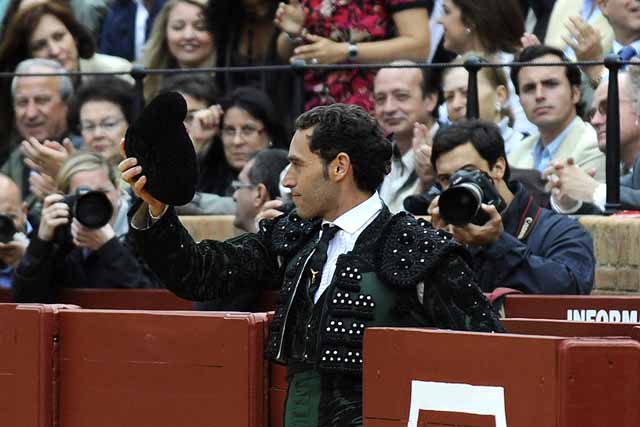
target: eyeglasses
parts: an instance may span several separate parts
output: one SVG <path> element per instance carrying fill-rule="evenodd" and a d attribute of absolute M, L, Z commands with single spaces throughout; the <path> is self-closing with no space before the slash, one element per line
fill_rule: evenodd
<path fill-rule="evenodd" d="M 603 117 L 607 117 L 607 102 L 608 101 L 604 100 L 598 104 L 596 108 L 592 108 L 588 111 L 587 116 L 588 120 L 591 121 L 597 112 Z M 634 104 L 638 101 L 631 99 L 624 99 L 619 101 L 619 103 L 630 103 Z"/>
<path fill-rule="evenodd" d="M 257 128 L 253 126 L 249 125 L 245 125 L 240 128 L 227 127 L 223 127 L 222 132 L 222 137 L 230 139 L 234 138 L 239 131 L 241 138 L 246 139 L 250 138 L 256 134 L 263 131 L 265 128 Z"/>
<path fill-rule="evenodd" d="M 80 127 L 81 132 L 92 133 L 96 132 L 99 128 L 106 132 L 111 132 L 115 130 L 118 126 L 125 119 L 121 118 L 119 119 L 107 119 L 98 124 L 91 122 L 81 122 Z"/>
<path fill-rule="evenodd" d="M 254 188 L 256 184 L 246 183 L 237 180 L 233 180 L 231 184 L 231 188 L 232 188 L 234 192 L 243 189 L 247 189 Z"/>

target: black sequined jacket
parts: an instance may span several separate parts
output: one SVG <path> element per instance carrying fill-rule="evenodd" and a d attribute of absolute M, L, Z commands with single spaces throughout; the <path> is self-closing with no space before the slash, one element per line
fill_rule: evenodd
<path fill-rule="evenodd" d="M 323 372 L 360 374 L 362 361 L 362 341 L 365 328 L 373 326 L 432 326 L 449 329 L 477 331 L 502 331 L 499 319 L 476 284 L 472 272 L 466 265 L 466 251 L 445 232 L 433 229 L 429 223 L 404 213 L 393 215 L 385 208 L 358 238 L 353 250 L 338 257 L 334 277 L 318 303 L 305 311 L 305 298 L 309 298 L 304 270 L 313 249 L 321 221 L 303 220 L 294 212 L 269 221 L 262 221 L 258 233 L 242 235 L 224 242 L 206 240 L 196 244 L 182 226 L 172 208 L 149 229 L 132 231 L 140 252 L 168 288 L 181 297 L 197 300 L 210 300 L 255 288 L 279 288 L 280 292 L 266 352 L 268 359 L 287 364 L 293 350 L 295 362 L 303 360 Z"/>

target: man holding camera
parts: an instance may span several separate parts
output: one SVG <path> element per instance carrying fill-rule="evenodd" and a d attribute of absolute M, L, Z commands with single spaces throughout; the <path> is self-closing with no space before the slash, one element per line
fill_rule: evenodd
<path fill-rule="evenodd" d="M 14 269 L 20 261 L 26 250 L 28 243 L 28 239 L 26 235 L 29 231 L 30 226 L 27 220 L 26 213 L 26 207 L 23 206 L 21 195 L 18 186 L 6 175 L 0 174 L 0 288 L 10 288 L 11 286 Z"/>
<path fill-rule="evenodd" d="M 429 209 L 434 227 L 448 229 L 456 239 L 465 244 L 472 255 L 472 264 L 482 291 L 491 292 L 500 287 L 516 289 L 525 293 L 548 294 L 589 294 L 593 286 L 595 263 L 591 235 L 575 220 L 539 207 L 518 181 L 510 181 L 510 172 L 504 149 L 504 144 L 498 128 L 494 124 L 477 120 L 455 124 L 438 132 L 434 140 L 431 159 L 439 183 L 445 191 L 433 201 Z M 479 197 L 479 212 L 472 212 L 465 225 L 461 214 L 471 196 L 460 188 L 466 188 Z M 456 192 L 468 195 L 468 200 L 459 194 L 457 203 L 451 201 Z"/>
<path fill-rule="evenodd" d="M 27 302 L 50 303 L 56 302 L 58 291 L 62 288 L 142 288 L 155 287 L 154 276 L 137 261 L 126 238 L 128 231 L 128 199 L 118 190 L 118 179 L 114 170 L 99 154 L 79 152 L 70 156 L 63 164 L 57 179 L 57 187 L 63 194 L 51 194 L 45 197 L 40 226 L 28 247 L 25 255 L 17 267 L 13 285 L 12 297 L 15 302 Z"/>

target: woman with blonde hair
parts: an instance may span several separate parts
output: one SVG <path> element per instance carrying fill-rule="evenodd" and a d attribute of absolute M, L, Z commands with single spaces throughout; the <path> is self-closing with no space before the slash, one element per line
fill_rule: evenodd
<path fill-rule="evenodd" d="M 151 34 L 146 45 L 143 60 L 146 69 L 200 68 L 213 67 L 216 63 L 216 53 L 213 36 L 208 27 L 204 13 L 207 0 L 169 0 L 163 7 L 156 17 Z M 162 75 L 148 75 L 145 79 L 145 100 L 151 100 L 159 91 L 162 80 Z"/>

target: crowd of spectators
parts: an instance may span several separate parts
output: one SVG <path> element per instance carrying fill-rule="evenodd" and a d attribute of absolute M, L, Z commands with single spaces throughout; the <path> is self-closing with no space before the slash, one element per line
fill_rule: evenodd
<path fill-rule="evenodd" d="M 54 301 L 58 287 L 158 287 L 157 280 L 127 244 L 126 210 L 132 202 L 130 190 L 114 171 L 121 158 L 119 144 L 138 110 L 134 81 L 129 73 L 134 65 L 175 72 L 151 73 L 144 77 L 144 97 L 147 102 L 162 92 L 179 92 L 186 100 L 188 112 L 184 122 L 197 154 L 199 174 L 196 196 L 189 204 L 177 208 L 180 215 L 236 215 L 235 226 L 251 233 L 261 212 L 290 209 L 279 178 L 285 174 L 290 134 L 295 116 L 293 95 L 301 92 L 305 110 L 335 102 L 361 105 L 376 118 L 394 146 L 391 165 L 378 193 L 393 212 L 434 213 L 434 222 L 471 247 L 475 258 L 486 291 L 502 285 L 533 293 L 589 293 L 593 284 L 593 245 L 587 232 L 565 214 L 596 213 L 604 211 L 607 72 L 601 65 L 577 66 L 573 60 L 600 61 L 612 51 L 627 62 L 640 53 L 640 0 L 364 0 L 357 2 L 330 0 L 290 0 L 285 3 L 251 0 L 13 0 L 0 3 L 0 72 L 46 74 L 0 78 L 0 214 L 13 220 L 16 237 L 0 244 L 0 287 L 9 287 L 14 280 L 14 297 L 21 301 Z M 458 231 L 438 217 L 438 196 L 449 186 L 448 178 L 461 168 L 484 170 L 508 202 L 497 228 L 477 224 L 481 239 Z M 640 209 L 640 118 L 640 72 L 632 65 L 621 70 L 620 87 L 622 205 L 629 209 Z M 78 193 L 78 188 L 106 193 L 112 203 L 113 217 L 100 228 L 87 230 L 69 218 L 69 204 L 62 202 L 65 195 Z M 487 129 L 485 136 L 461 132 L 467 122 L 468 71 L 462 65 L 470 57 L 499 66 L 481 68 L 477 76 L 480 129 Z M 530 194 L 544 208 L 543 221 L 561 231 L 542 242 L 540 224 L 526 242 L 517 237 L 513 217 L 519 219 Z M 313 65 L 354 64 L 353 68 L 308 67 L 301 71 L 273 71 L 224 72 L 214 67 L 277 65 Z M 470 162 L 449 162 L 449 155 L 468 142 L 474 147 Z M 562 66 L 510 66 L 512 62 L 562 62 Z M 449 68 L 411 67 L 426 62 L 452 62 Z M 118 279 L 104 280 L 99 272 L 123 270 Z M 357 64 L 391 64 L 402 68 L 358 68 Z M 65 228 L 70 239 L 54 238 L 54 230 Z"/>

